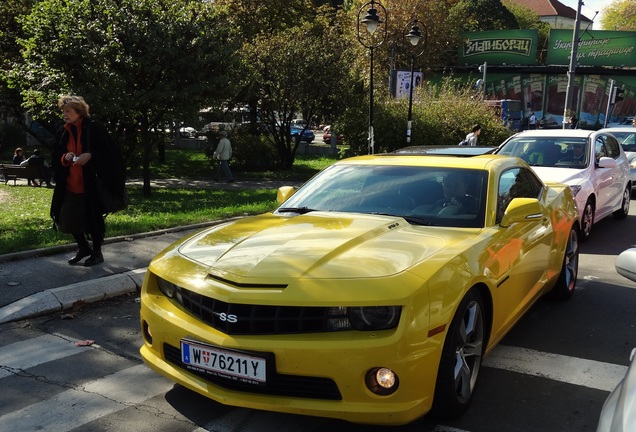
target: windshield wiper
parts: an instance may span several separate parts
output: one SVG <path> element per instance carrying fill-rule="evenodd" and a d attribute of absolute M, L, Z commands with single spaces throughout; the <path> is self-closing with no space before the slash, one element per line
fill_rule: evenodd
<path fill-rule="evenodd" d="M 370 214 L 396 217 L 400 217 L 406 220 L 408 223 L 426 226 L 434 226 L 434 224 L 428 220 L 420 217 L 414 216 L 401 215 L 388 213 L 378 212 L 373 212 Z"/>
<path fill-rule="evenodd" d="M 279 209 L 276 211 L 280 213 L 283 212 L 291 212 L 301 214 L 305 214 L 310 212 L 317 211 L 317 210 L 306 207 L 284 207 Z"/>

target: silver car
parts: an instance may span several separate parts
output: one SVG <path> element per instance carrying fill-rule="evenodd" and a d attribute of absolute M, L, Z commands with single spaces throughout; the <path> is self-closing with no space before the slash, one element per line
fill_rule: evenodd
<path fill-rule="evenodd" d="M 600 416 L 597 428 L 597 432 L 632 432 L 636 430 L 636 361 L 634 360 L 636 356 L 636 347 L 631 351 L 630 360 L 630 364 L 625 376 L 611 393 L 604 403 Z M 618 256 L 615 266 L 618 273 L 632 281 L 636 281 L 636 247 L 625 251 Z"/>
<path fill-rule="evenodd" d="M 630 126 L 622 126 L 618 127 L 613 127 L 600 130 L 612 134 L 619 142 L 623 148 L 628 159 L 630 167 L 630 175 L 632 183 L 632 190 L 636 189 L 636 127 Z"/>

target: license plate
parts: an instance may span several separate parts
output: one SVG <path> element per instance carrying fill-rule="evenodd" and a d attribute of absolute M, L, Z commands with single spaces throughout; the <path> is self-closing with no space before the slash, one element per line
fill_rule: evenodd
<path fill-rule="evenodd" d="M 267 364 L 266 359 L 242 352 L 223 349 L 202 343 L 184 339 L 181 342 L 181 361 L 187 368 L 196 371 L 254 384 L 265 384 L 267 376 L 266 370 Z"/>

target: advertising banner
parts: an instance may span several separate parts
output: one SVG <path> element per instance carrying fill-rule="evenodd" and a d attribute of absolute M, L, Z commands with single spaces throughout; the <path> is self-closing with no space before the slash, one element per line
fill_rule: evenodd
<path fill-rule="evenodd" d="M 581 33 L 577 51 L 577 65 L 601 66 L 636 67 L 636 32 L 630 31 L 601 31 L 590 30 Z M 569 65 L 572 47 L 573 30 L 559 29 L 551 29 L 549 35 L 549 41 L 547 55 L 547 65 Z"/>
<path fill-rule="evenodd" d="M 523 97 L 522 101 L 525 107 L 528 112 L 534 112 L 537 119 L 541 119 L 543 115 L 543 104 L 545 80 L 545 75 L 539 74 L 531 74 L 522 78 L 522 87 Z"/>
<path fill-rule="evenodd" d="M 596 125 L 599 121 L 599 115 L 604 109 L 602 104 L 606 90 L 609 87 L 607 78 L 596 75 L 589 75 L 585 77 L 583 87 L 583 98 L 580 110 L 579 121 L 580 126 Z"/>
<path fill-rule="evenodd" d="M 472 64 L 482 64 L 486 62 L 490 64 L 513 64 L 522 65 L 536 64 L 537 53 L 538 33 L 537 29 L 529 29 L 527 30 L 514 30 L 494 31 L 472 32 L 462 33 L 462 44 L 460 45 L 459 58 L 461 63 Z"/>
<path fill-rule="evenodd" d="M 410 93 L 410 85 L 411 75 L 410 71 L 405 71 L 399 70 L 397 71 L 396 96 L 397 99 L 404 98 L 408 98 Z M 413 72 L 413 79 L 414 91 L 416 87 L 420 87 L 423 79 L 423 72 Z"/>
<path fill-rule="evenodd" d="M 565 103 L 568 81 L 567 77 L 563 75 L 553 76 L 551 75 L 547 77 L 547 97 L 544 115 L 548 124 L 557 124 L 561 126 L 564 119 L 563 115 Z M 576 76 L 572 88 L 572 106 L 575 112 L 579 102 L 579 94 L 582 80 L 580 76 Z"/>

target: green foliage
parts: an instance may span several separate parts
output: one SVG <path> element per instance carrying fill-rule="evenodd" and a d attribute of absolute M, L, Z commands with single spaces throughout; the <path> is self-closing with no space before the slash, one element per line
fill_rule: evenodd
<path fill-rule="evenodd" d="M 461 0 L 450 10 L 450 15 L 456 18 L 462 31 L 480 31 L 510 29 L 519 29 L 519 24 L 514 14 L 504 6 L 500 0 Z"/>
<path fill-rule="evenodd" d="M 272 144 L 270 140 L 265 137 L 263 133 L 253 133 L 250 129 L 249 125 L 241 125 L 230 130 L 230 134 L 229 138 L 232 146 L 232 170 L 257 171 L 268 170 L 277 165 L 276 153 L 276 149 Z M 206 155 L 211 166 L 217 167 L 218 162 L 213 158 L 213 154 L 220 137 L 214 137 L 215 141 L 209 145 L 206 150 Z"/>
<path fill-rule="evenodd" d="M 484 105 L 479 94 L 466 85 L 449 78 L 438 85 L 429 84 L 425 89 L 419 89 L 414 96 L 412 115 L 412 137 L 410 145 L 452 146 L 462 140 L 475 124 L 479 124 L 483 127 L 477 143 L 481 146 L 497 146 L 511 133 L 494 114 L 492 110 Z M 374 106 L 375 140 L 375 153 L 389 152 L 406 146 L 406 133 L 408 114 L 408 99 L 404 98 L 398 101 L 382 99 L 376 101 Z M 349 155 L 367 154 L 367 138 L 368 118 L 357 115 L 355 111 L 351 111 L 340 119 L 338 126 L 347 131 L 346 140 L 350 147 Z"/>
<path fill-rule="evenodd" d="M 602 29 L 607 30 L 636 31 L 636 3 L 632 0 L 614 0 L 605 7 L 603 17 L 601 21 Z"/>

